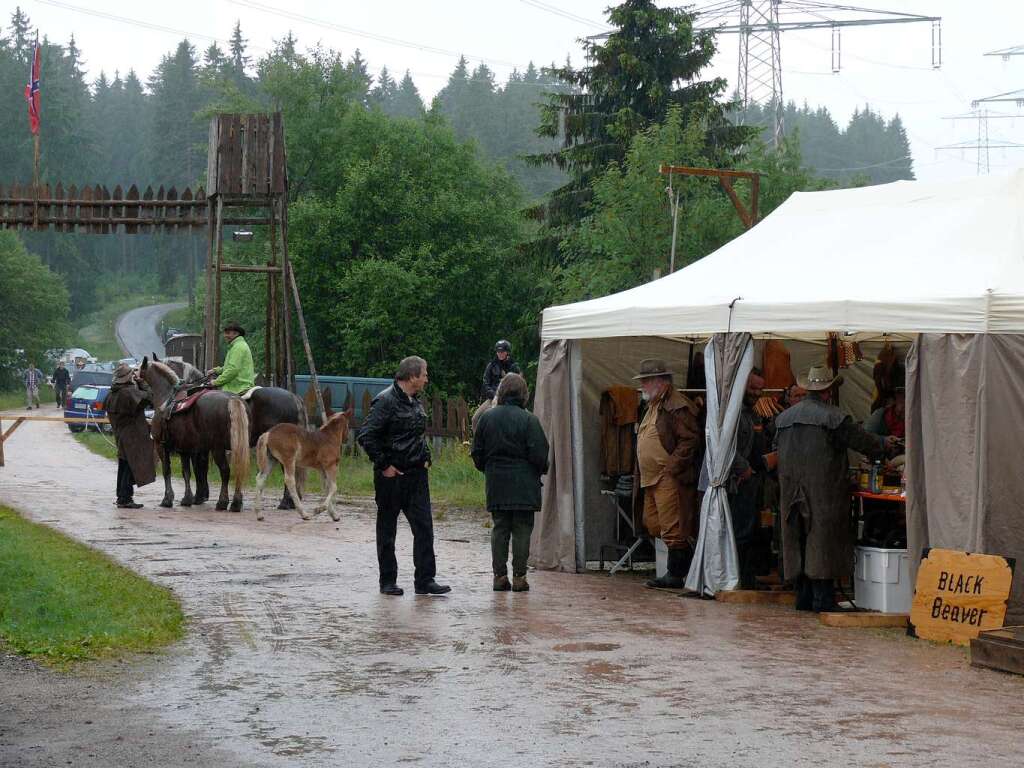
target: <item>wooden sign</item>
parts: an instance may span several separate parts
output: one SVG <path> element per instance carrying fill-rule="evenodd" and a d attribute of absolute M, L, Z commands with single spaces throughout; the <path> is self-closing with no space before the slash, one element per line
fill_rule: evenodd
<path fill-rule="evenodd" d="M 952 550 L 933 548 L 924 550 L 917 577 L 916 588 L 911 610 L 908 634 L 929 640 L 966 645 L 981 632 L 1003 627 L 1015 561 L 1001 556 L 969 553 Z"/>

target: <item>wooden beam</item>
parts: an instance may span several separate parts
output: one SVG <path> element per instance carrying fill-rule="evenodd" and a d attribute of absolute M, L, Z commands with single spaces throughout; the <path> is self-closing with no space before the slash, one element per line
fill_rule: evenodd
<path fill-rule="evenodd" d="M 740 199 L 732 186 L 731 182 L 728 178 L 722 177 L 719 182 L 731 201 L 746 229 L 750 229 L 752 225 L 752 220 L 750 214 Z"/>
<path fill-rule="evenodd" d="M 321 423 L 326 423 L 326 413 L 315 367 L 301 305 L 301 301 L 293 271 L 289 262 L 287 269 L 299 324 L 300 332 L 306 355 L 311 377 L 311 384 L 316 392 L 316 397 Z"/>
<path fill-rule="evenodd" d="M 756 172 L 743 171 L 720 169 L 714 169 L 667 165 L 663 164 L 658 171 L 662 174 L 675 174 L 724 178 L 737 178 L 752 179 L 760 175 Z"/>
<path fill-rule="evenodd" d="M 246 273 L 266 273 L 275 274 L 281 272 L 281 267 L 272 265 L 246 265 L 222 264 L 219 269 L 223 272 Z"/>

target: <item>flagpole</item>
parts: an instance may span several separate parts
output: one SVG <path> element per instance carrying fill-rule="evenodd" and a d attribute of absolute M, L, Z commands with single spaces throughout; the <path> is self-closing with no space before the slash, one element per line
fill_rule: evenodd
<path fill-rule="evenodd" d="M 39 195 L 40 137 L 38 108 L 35 112 L 35 129 L 33 133 L 34 143 L 33 166 L 33 189 L 34 193 L 33 222 L 33 228 L 38 230 L 39 220 Z M 35 105 L 35 100 L 38 94 L 38 80 L 41 76 L 41 65 L 38 29 L 30 72 L 29 87 L 30 111 Z"/>
<path fill-rule="evenodd" d="M 40 153 L 40 136 L 38 132 L 34 134 L 34 165 L 33 176 L 34 182 L 33 186 L 34 190 L 34 199 L 33 228 L 38 230 L 39 218 L 39 175 Z"/>

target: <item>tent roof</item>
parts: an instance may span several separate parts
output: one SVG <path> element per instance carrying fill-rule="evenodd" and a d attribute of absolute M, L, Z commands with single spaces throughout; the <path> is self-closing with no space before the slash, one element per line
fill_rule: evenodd
<path fill-rule="evenodd" d="M 861 188 L 795 194 L 756 226 L 708 256 L 669 276 L 610 296 L 545 309 L 543 319 L 543 339 L 576 339 L 624 336 L 699 336 L 731 330 L 764 335 L 817 336 L 828 330 L 856 333 L 1024 333 L 1024 172 L 1008 175 L 938 182 L 901 182 Z"/>

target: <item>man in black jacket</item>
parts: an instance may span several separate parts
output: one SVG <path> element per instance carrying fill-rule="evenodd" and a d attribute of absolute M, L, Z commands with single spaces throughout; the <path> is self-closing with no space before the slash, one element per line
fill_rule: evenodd
<path fill-rule="evenodd" d="M 56 400 L 57 407 L 63 407 L 66 401 L 71 380 L 70 374 L 64 365 L 63 361 L 59 361 L 52 377 Z"/>
<path fill-rule="evenodd" d="M 520 368 L 511 358 L 512 347 L 510 342 L 506 340 L 499 340 L 495 346 L 495 357 L 487 365 L 483 377 L 482 395 L 485 400 L 493 400 L 497 391 L 498 386 L 505 375 L 509 373 L 521 374 Z"/>
<path fill-rule="evenodd" d="M 376 527 L 376 537 L 381 594 L 400 596 L 405 592 L 397 585 L 398 567 L 395 552 L 398 514 L 405 513 L 413 533 L 414 584 L 416 594 L 438 595 L 449 592 L 451 587 L 435 582 L 436 568 L 428 477 L 430 451 L 425 437 L 426 413 L 417 396 L 428 383 L 427 362 L 420 357 L 412 356 L 401 360 L 393 385 L 383 391 L 373 400 L 370 413 L 357 439 L 373 463 L 375 495 L 378 511 Z"/>

